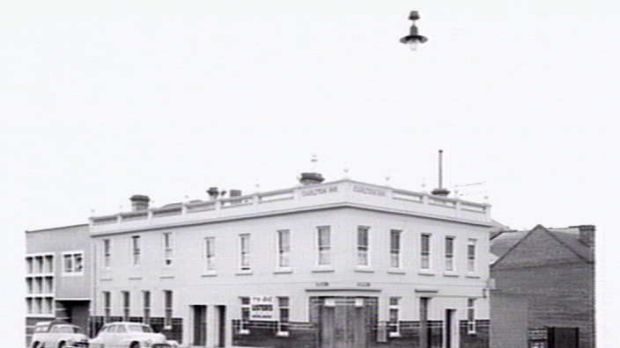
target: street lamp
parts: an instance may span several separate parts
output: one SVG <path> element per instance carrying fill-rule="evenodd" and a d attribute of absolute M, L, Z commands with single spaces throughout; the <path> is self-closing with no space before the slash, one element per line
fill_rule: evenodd
<path fill-rule="evenodd" d="M 404 36 L 400 40 L 401 43 L 408 45 L 411 50 L 415 51 L 418 44 L 426 42 L 428 39 L 424 36 L 418 34 L 418 29 L 414 22 L 420 18 L 418 11 L 411 11 L 409 18 L 412 22 L 409 35 Z"/>

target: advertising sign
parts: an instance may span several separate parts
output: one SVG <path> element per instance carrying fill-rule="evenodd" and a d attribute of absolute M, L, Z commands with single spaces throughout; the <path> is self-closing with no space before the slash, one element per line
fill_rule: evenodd
<path fill-rule="evenodd" d="M 261 321 L 267 321 L 276 320 L 274 314 L 274 296 L 252 296 L 250 299 L 250 320 Z"/>

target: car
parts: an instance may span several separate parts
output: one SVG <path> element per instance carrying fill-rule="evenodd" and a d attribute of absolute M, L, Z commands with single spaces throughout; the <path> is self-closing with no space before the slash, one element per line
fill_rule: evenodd
<path fill-rule="evenodd" d="M 30 348 L 69 348 L 88 347 L 88 337 L 82 333 L 80 327 L 68 323 L 49 321 L 47 322 L 40 322 L 36 324 L 31 341 Z"/>
<path fill-rule="evenodd" d="M 97 336 L 89 341 L 89 347 L 94 348 L 178 348 L 177 341 L 167 340 L 163 334 L 153 332 L 150 326 L 142 323 L 130 322 L 113 322 L 104 325 L 98 333 Z"/>

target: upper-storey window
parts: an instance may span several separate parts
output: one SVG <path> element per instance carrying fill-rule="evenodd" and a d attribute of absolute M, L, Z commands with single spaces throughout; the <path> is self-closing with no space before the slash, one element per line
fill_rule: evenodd
<path fill-rule="evenodd" d="M 423 269 L 427 270 L 431 268 L 431 254 L 430 243 L 431 235 L 429 234 L 422 234 L 421 237 L 421 248 L 420 252 L 421 258 L 421 269 Z"/>
<path fill-rule="evenodd" d="M 278 267 L 285 268 L 290 266 L 290 231 L 288 230 L 277 230 L 278 242 Z"/>
<path fill-rule="evenodd" d="M 105 269 L 110 267 L 111 255 L 111 240 L 109 239 L 104 239 L 103 242 L 103 251 L 104 265 Z"/>
<path fill-rule="evenodd" d="M 83 267 L 84 269 L 83 260 L 83 252 L 80 251 L 76 252 L 67 252 L 63 253 L 63 275 L 79 275 L 83 274 Z"/>
<path fill-rule="evenodd" d="M 247 271 L 251 270 L 250 259 L 250 234 L 239 234 L 240 240 L 240 270 Z"/>
<path fill-rule="evenodd" d="M 173 236 L 172 232 L 164 232 L 163 235 L 163 244 L 164 260 L 164 264 L 167 266 L 171 265 L 173 261 Z"/>
<path fill-rule="evenodd" d="M 398 230 L 390 230 L 390 268 L 401 268 L 401 237 L 402 231 Z"/>
<path fill-rule="evenodd" d="M 476 260 L 476 240 L 474 239 L 469 239 L 468 241 L 467 254 L 468 261 L 467 265 L 467 269 L 469 273 L 475 272 Z"/>
<path fill-rule="evenodd" d="M 215 271 L 216 266 L 215 261 L 215 237 L 209 237 L 205 238 L 205 248 L 206 266 L 206 270 L 209 271 Z"/>
<path fill-rule="evenodd" d="M 318 265 L 323 266 L 331 265 L 331 235 L 329 226 L 321 226 L 317 228 L 317 234 L 318 256 Z"/>
<path fill-rule="evenodd" d="M 132 247 L 132 261 L 133 265 L 139 265 L 141 261 L 141 253 L 140 240 L 140 236 L 132 236 L 132 241 L 131 239 Z"/>
<path fill-rule="evenodd" d="M 358 226 L 357 235 L 357 266 L 369 266 L 369 227 L 365 226 Z"/>
<path fill-rule="evenodd" d="M 448 271 L 453 271 L 455 270 L 454 263 L 454 242 L 455 238 L 451 236 L 449 236 L 445 238 L 445 270 Z"/>

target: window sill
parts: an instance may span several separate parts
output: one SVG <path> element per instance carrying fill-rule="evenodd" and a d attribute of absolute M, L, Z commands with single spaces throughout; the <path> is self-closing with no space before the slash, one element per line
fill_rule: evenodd
<path fill-rule="evenodd" d="M 320 266 L 315 268 L 310 272 L 315 273 L 328 273 L 336 271 L 331 267 L 330 266 L 326 267 L 322 267 Z"/>
<path fill-rule="evenodd" d="M 173 275 L 162 275 L 158 278 L 163 279 L 173 279 L 176 277 Z"/>
<path fill-rule="evenodd" d="M 277 332 L 276 336 L 279 337 L 289 337 L 289 332 L 283 331 L 279 331 L 281 332 Z"/>
<path fill-rule="evenodd" d="M 279 268 L 275 270 L 274 270 L 273 274 L 289 274 L 293 273 L 293 269 L 291 268 Z"/>
<path fill-rule="evenodd" d="M 127 278 L 130 280 L 142 280 L 142 277 L 138 276 L 132 277 L 131 276 Z"/>
<path fill-rule="evenodd" d="M 459 274 L 453 271 L 446 271 L 442 274 L 446 277 L 459 277 Z"/>
<path fill-rule="evenodd" d="M 466 278 L 475 279 L 480 279 L 481 277 L 480 275 L 473 273 L 467 273 Z"/>
<path fill-rule="evenodd" d="M 387 335 L 391 338 L 397 338 L 401 337 L 401 334 L 398 332 L 389 332 L 389 335 Z"/>
<path fill-rule="evenodd" d="M 200 276 L 203 277 L 213 277 L 217 276 L 217 273 L 214 271 L 208 271 L 204 273 Z"/>
<path fill-rule="evenodd" d="M 237 272 L 236 271 L 235 275 L 252 275 L 253 273 L 253 271 L 251 270 L 242 270 Z"/>
<path fill-rule="evenodd" d="M 356 272 L 365 273 L 374 273 L 374 269 L 370 268 L 372 267 L 364 266 L 357 266 L 354 271 Z"/>
<path fill-rule="evenodd" d="M 239 335 L 248 335 L 251 333 L 249 332 L 251 331 L 247 330 L 240 329 L 238 332 Z"/>
<path fill-rule="evenodd" d="M 391 268 L 393 269 L 388 269 L 387 273 L 390 274 L 405 275 L 406 273 L 407 272 L 401 269 L 395 268 Z"/>
<path fill-rule="evenodd" d="M 434 272 L 431 270 L 419 270 L 418 273 L 419 275 L 430 276 L 435 276 L 435 272 Z"/>

